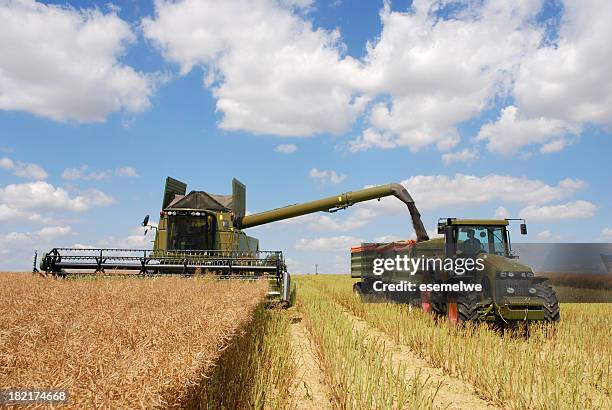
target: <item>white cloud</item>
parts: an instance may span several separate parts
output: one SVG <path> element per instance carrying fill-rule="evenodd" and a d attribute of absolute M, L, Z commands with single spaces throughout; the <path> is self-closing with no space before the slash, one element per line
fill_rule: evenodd
<path fill-rule="evenodd" d="M 126 236 L 122 236 L 118 237 L 112 236 L 107 237 L 98 241 L 96 247 L 109 247 L 125 249 L 152 249 L 152 242 L 155 237 L 155 229 L 147 229 L 141 226 L 131 228 L 131 233 Z M 156 222 L 151 221 L 149 225 L 157 226 Z"/>
<path fill-rule="evenodd" d="M 495 218 L 498 219 L 505 219 L 510 217 L 510 213 L 505 207 L 501 206 L 495 209 Z"/>
<path fill-rule="evenodd" d="M 543 230 L 545 231 L 539 232 L 536 236 L 536 238 L 543 241 L 552 242 L 556 242 L 562 239 L 560 235 L 553 235 L 550 230 Z"/>
<path fill-rule="evenodd" d="M 2 30 L 0 45 L 2 52 L 0 59 L 0 109 L 24 111 L 59 121 L 94 122 L 103 121 L 109 113 L 123 110 L 141 112 L 150 106 L 149 98 L 153 91 L 153 78 L 137 72 L 132 68 L 121 63 L 118 58 L 124 53 L 126 45 L 135 41 L 136 37 L 127 22 L 120 19 L 114 11 L 105 14 L 98 9 L 80 9 L 59 5 L 47 5 L 30 0 L 14 1 L 0 0 L 0 26 Z"/>
<path fill-rule="evenodd" d="M 532 50 L 520 65 L 514 88 L 516 103 L 527 117 L 545 117 L 575 123 L 592 123 L 612 126 L 612 61 L 609 57 L 612 53 L 612 27 L 609 23 L 612 18 L 612 3 L 606 0 L 564 0 L 564 13 L 559 30 L 559 37 L 554 44 Z"/>
<path fill-rule="evenodd" d="M 37 181 L 20 184 L 11 184 L 0 189 L 0 203 L 14 210 L 22 211 L 35 209 L 50 210 L 64 210 L 78 212 L 86 211 L 93 207 L 106 206 L 115 202 L 113 198 L 98 190 L 94 189 L 90 189 L 72 197 L 66 190 L 60 187 L 56 187 L 44 181 Z"/>
<path fill-rule="evenodd" d="M 339 232 L 348 232 L 365 226 L 371 222 L 377 216 L 374 212 L 366 208 L 357 208 L 347 217 L 343 219 L 325 214 L 316 214 L 309 223 L 308 228 L 314 231 Z"/>
<path fill-rule="evenodd" d="M 514 203 L 524 205 L 539 205 L 572 196 L 585 185 L 583 181 L 567 178 L 554 185 L 550 185 L 538 180 L 534 180 L 526 178 L 492 174 L 480 177 L 471 175 L 455 174 L 454 176 L 440 175 L 417 175 L 400 182 L 407 190 L 415 201 L 417 208 L 422 211 L 440 208 L 449 208 L 458 209 L 462 207 L 467 208 L 495 201 L 503 203 Z M 377 215 L 389 214 L 407 215 L 405 205 L 393 197 L 387 197 L 376 202 L 372 201 L 363 203 L 355 206 L 367 208 Z M 498 208 L 495 213 L 503 211 Z"/>
<path fill-rule="evenodd" d="M 309 176 L 324 183 L 328 182 L 332 184 L 338 184 L 342 182 L 346 179 L 346 175 L 337 173 L 333 170 L 319 170 L 316 168 L 312 168 L 309 173 Z"/>
<path fill-rule="evenodd" d="M 189 0 L 178 2 L 160 0 L 155 2 L 155 17 L 142 20 L 143 34 L 158 47 L 166 59 L 179 64 L 181 74 L 187 74 L 195 65 L 205 69 L 204 85 L 211 89 L 216 102 L 217 110 L 224 114 L 219 126 L 231 130 L 246 130 L 256 134 L 273 134 L 283 136 L 305 136 L 325 132 L 337 134 L 346 132 L 365 107 L 367 101 L 357 90 L 360 63 L 352 58 L 343 56 L 343 46 L 340 42 L 339 32 L 316 29 L 293 8 L 274 0 L 239 0 L 235 1 Z M 300 5 L 310 2 L 299 1 Z"/>
<path fill-rule="evenodd" d="M 347 147 L 353 152 L 377 148 L 388 149 L 405 146 L 415 151 L 434 144 L 442 152 L 449 151 L 460 142 L 459 124 L 478 117 L 501 99 L 513 98 L 513 104 L 504 108 L 496 121 L 484 125 L 476 138 L 487 143 L 489 151 L 508 154 L 535 144 L 543 154 L 560 151 L 573 142 L 588 123 L 612 125 L 612 62 L 605 57 L 612 53 L 611 30 L 612 5 L 604 0 L 567 1 L 555 44 L 547 39 L 546 24 L 536 23 L 536 17 L 542 8 L 543 1 L 499 1 L 455 2 L 415 0 L 408 11 L 393 11 L 386 1 L 380 14 L 382 30 L 367 46 L 365 56 L 360 60 L 347 56 L 339 31 L 315 28 L 308 13 L 314 5 L 310 0 L 239 0 L 230 2 L 187 0 L 179 2 L 160 0 L 155 3 L 155 15 L 142 21 L 144 35 L 156 45 L 167 60 L 177 63 L 183 75 L 197 66 L 204 70 L 204 85 L 211 90 L 218 110 L 223 114 L 221 128 L 287 136 L 306 136 L 322 132 L 343 133 L 363 114 L 364 130 Z M 444 163 L 476 159 L 475 151 L 464 150 L 443 155 Z"/>
<path fill-rule="evenodd" d="M 375 103 L 367 116 L 371 128 L 353 144 L 353 150 L 379 146 L 385 148 L 406 146 L 415 151 L 434 143 L 443 152 L 456 145 L 460 139 L 456 126 L 482 112 L 496 96 L 507 94 L 515 68 L 528 49 L 538 47 L 542 33 L 528 24 L 540 8 L 540 2 L 471 2 L 447 18 L 442 18 L 439 12 L 447 2 L 415 1 L 410 12 L 391 11 L 388 2 L 381 13 L 383 28 L 378 40 L 368 45 L 365 68 L 368 80 L 363 88 L 379 95 L 389 96 L 386 101 Z"/>
<path fill-rule="evenodd" d="M 39 213 L 28 210 L 18 209 L 10 206 L 4 203 L 0 203 L 0 222 L 5 223 L 16 223 L 27 222 L 39 224 L 47 224 L 53 222 L 53 218 L 43 216 Z"/>
<path fill-rule="evenodd" d="M 567 140 L 569 139 L 560 138 L 562 139 L 557 139 L 547 143 L 541 146 L 540 151 L 541 152 L 545 154 L 547 154 L 561 151 L 562 150 L 569 145 L 570 145 L 570 141 Z"/>
<path fill-rule="evenodd" d="M 569 202 L 565 204 L 542 206 L 531 205 L 525 208 L 520 211 L 520 217 L 526 219 L 534 221 L 556 220 L 563 219 L 573 219 L 588 218 L 593 216 L 597 210 L 597 206 L 588 201 L 578 200 L 579 201 Z"/>
<path fill-rule="evenodd" d="M 293 153 L 297 151 L 297 146 L 294 144 L 279 144 L 281 145 L 277 145 L 274 150 L 277 152 L 286 153 Z"/>
<path fill-rule="evenodd" d="M 389 149 L 397 147 L 398 145 L 394 138 L 388 133 L 382 133 L 369 127 L 357 138 L 355 140 L 349 141 L 349 150 L 352 152 L 364 151 L 372 148 Z"/>
<path fill-rule="evenodd" d="M 62 178 L 68 180 L 102 180 L 107 179 L 113 176 L 128 177 L 137 177 L 138 175 L 134 168 L 127 166 L 117 168 L 113 170 L 108 170 L 97 172 L 87 172 L 89 165 L 82 165 L 77 168 L 68 168 L 63 171 Z"/>
<path fill-rule="evenodd" d="M 503 109 L 497 121 L 488 123 L 482 126 L 475 140 L 486 141 L 488 150 L 494 152 L 509 155 L 528 145 L 535 144 L 542 144 L 541 152 L 546 153 L 556 152 L 562 149 L 568 144 L 567 137 L 580 134 L 582 128 L 578 125 L 557 119 L 543 117 L 535 118 L 521 118 L 520 114 L 515 106 L 508 106 Z"/>
<path fill-rule="evenodd" d="M 41 237 L 52 237 L 65 236 L 71 234 L 72 230 L 70 226 L 47 226 L 39 230 L 36 234 Z"/>
<path fill-rule="evenodd" d="M 580 134 L 585 124 L 597 124 L 609 128 L 612 124 L 612 60 L 606 57 L 612 54 L 612 43 L 608 40 L 612 35 L 612 28 L 609 23 L 612 18 L 612 3 L 605 0 L 565 0 L 562 5 L 564 9 L 558 32 L 558 38 L 544 46 L 530 49 L 518 66 L 513 89 L 515 105 L 506 107 L 497 122 L 485 125 L 479 134 L 479 140 L 487 139 L 489 150 L 508 154 L 530 144 L 539 144 L 541 153 L 550 153 L 562 150 L 572 142 L 572 136 Z"/>
<path fill-rule="evenodd" d="M 478 153 L 472 150 L 465 148 L 463 150 L 451 153 L 446 153 L 442 155 L 442 160 L 445 165 L 449 165 L 455 162 L 470 162 L 478 158 Z"/>
<path fill-rule="evenodd" d="M 114 171 L 114 175 L 118 176 L 129 177 L 137 177 L 138 175 L 134 168 L 129 166 L 125 166 L 117 168 Z"/>
<path fill-rule="evenodd" d="M 576 191 L 585 185 L 582 181 L 567 178 L 561 181 L 555 186 L 547 184 L 539 180 L 534 180 L 523 177 L 519 177 L 491 174 L 482 177 L 455 173 L 454 177 L 443 175 L 417 175 L 401 182 L 415 200 L 419 209 L 429 209 L 443 207 L 481 204 L 495 200 L 523 204 L 540 204 L 549 202 L 573 195 Z"/>
<path fill-rule="evenodd" d="M 0 234 L 0 253 L 10 253 L 14 251 L 30 251 L 34 252 L 34 246 L 54 238 L 73 234 L 71 226 L 46 226 L 39 230 L 32 232 L 12 232 L 4 234 Z"/>
<path fill-rule="evenodd" d="M 299 250 L 317 251 L 326 252 L 347 252 L 352 246 L 356 246 L 363 242 L 363 239 L 350 236 L 345 236 L 341 236 L 314 238 L 302 238 L 297 241 L 294 247 Z"/>
<path fill-rule="evenodd" d="M 372 222 L 376 217 L 376 213 L 367 208 L 357 206 L 350 210 L 345 212 L 349 214 L 344 217 L 340 213 L 330 214 L 321 212 L 303 215 L 298 217 L 284 220 L 278 222 L 279 224 L 290 225 L 306 225 L 307 230 L 319 232 L 346 232 L 361 228 Z"/>
<path fill-rule="evenodd" d="M 601 233 L 601 235 L 603 239 L 608 241 L 612 241 L 612 228 L 604 228 Z"/>
<path fill-rule="evenodd" d="M 394 242 L 402 240 L 404 240 L 407 238 L 402 238 L 396 235 L 385 235 L 377 237 L 373 241 L 375 242 L 380 243 L 385 243 Z"/>
<path fill-rule="evenodd" d="M 9 158 L 4 158 L 0 159 L 0 168 L 2 168 L 13 171 L 13 174 L 16 176 L 32 180 L 42 180 L 47 179 L 48 175 L 44 169 L 38 165 L 33 163 L 25 163 L 18 161 L 14 161 Z"/>
<path fill-rule="evenodd" d="M 313 5 L 314 0 L 280 0 L 281 2 L 282 3 L 288 6 L 293 7 L 303 8 L 307 8 Z"/>

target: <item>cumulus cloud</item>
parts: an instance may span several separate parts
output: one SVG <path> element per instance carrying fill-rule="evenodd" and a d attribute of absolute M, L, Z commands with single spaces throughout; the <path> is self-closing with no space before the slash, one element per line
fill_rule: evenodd
<path fill-rule="evenodd" d="M 605 58 L 612 50 L 608 37 L 612 6 L 604 0 L 588 0 L 588 7 L 575 0 L 567 0 L 559 28 L 559 37 L 551 43 L 545 25 L 535 22 L 543 1 L 479 2 L 414 1 L 407 11 L 393 11 L 386 1 L 380 13 L 382 32 L 367 44 L 364 58 L 356 59 L 346 55 L 339 31 L 314 27 L 308 12 L 314 5 L 309 1 L 242 0 L 229 2 L 188 0 L 179 2 L 160 0 L 155 3 L 155 15 L 142 20 L 143 33 L 161 52 L 166 59 L 179 65 L 181 74 L 186 74 L 196 65 L 204 70 L 204 85 L 212 91 L 218 111 L 222 113 L 221 128 L 282 136 L 306 136 L 318 133 L 344 133 L 363 115 L 364 127 L 359 136 L 347 145 L 354 152 L 377 148 L 409 147 L 413 152 L 431 145 L 446 153 L 462 140 L 457 126 L 480 115 L 499 100 L 513 97 L 513 103 L 503 109 L 496 121 L 484 125 L 476 138 L 486 143 L 490 151 L 508 154 L 534 144 L 544 153 L 556 152 L 569 145 L 588 123 L 610 125 L 612 63 Z M 444 163 L 475 160 L 475 151 L 464 150 L 443 156 Z"/>
<path fill-rule="evenodd" d="M 428 209 L 451 206 L 461 206 L 481 204 L 495 200 L 505 202 L 524 204 L 541 204 L 564 198 L 572 195 L 584 186 L 583 181 L 567 178 L 562 180 L 556 185 L 550 185 L 541 181 L 520 177 L 492 174 L 480 177 L 472 175 L 456 174 L 452 177 L 444 175 L 417 175 L 401 182 L 415 200 L 419 209 Z"/>
<path fill-rule="evenodd" d="M 542 145 L 541 152 L 548 153 L 559 151 L 569 144 L 568 138 L 580 134 L 581 128 L 578 124 L 570 123 L 565 121 L 547 117 L 529 118 L 521 118 L 516 106 L 508 106 L 502 110 L 498 121 L 490 122 L 482 126 L 476 138 L 479 142 L 486 139 L 488 151 L 509 155 L 528 145 L 535 144 Z"/>
<path fill-rule="evenodd" d="M 332 184 L 338 184 L 342 182 L 346 179 L 346 175 L 337 173 L 333 170 L 319 170 L 316 168 L 312 168 L 309 173 L 310 177 L 323 183 L 328 182 Z"/>
<path fill-rule="evenodd" d="M 47 172 L 41 167 L 39 165 L 32 163 L 25 163 L 18 161 L 14 161 L 11 159 L 6 157 L 0 159 L 0 167 L 11 171 L 16 176 L 32 180 L 45 180 L 48 176 Z"/>
<path fill-rule="evenodd" d="M 104 13 L 98 9 L 77 9 L 67 6 L 42 4 L 31 0 L 14 1 L 0 0 L 0 26 L 2 30 L 0 37 L 0 109 L 24 111 L 59 121 L 94 122 L 103 121 L 109 113 L 123 110 L 139 112 L 149 108 L 154 81 L 152 77 L 138 72 L 118 60 L 128 44 L 134 42 L 136 38 L 128 23 L 120 19 L 114 11 Z"/>
<path fill-rule="evenodd" d="M 54 186 L 44 181 L 38 181 L 20 184 L 11 184 L 0 189 L 0 204 L 17 211 L 34 210 L 53 210 L 57 211 L 61 210 L 77 212 L 82 212 L 94 207 L 106 206 L 115 202 L 112 197 L 96 189 L 90 189 L 76 195 L 72 196 L 63 188 Z"/>
<path fill-rule="evenodd" d="M 349 142 L 349 150 L 352 152 L 366 151 L 372 148 L 389 149 L 397 147 L 398 145 L 394 137 L 389 133 L 384 133 L 368 127 L 358 138 Z"/>
<path fill-rule="evenodd" d="M 610 241 L 612 241 L 612 228 L 604 228 L 601 233 L 601 237 L 605 240 Z"/>
<path fill-rule="evenodd" d="M 117 168 L 112 170 L 108 170 L 97 172 L 87 172 L 89 165 L 83 165 L 77 168 L 68 168 L 63 171 L 62 178 L 68 180 L 102 180 L 107 179 L 113 176 L 128 177 L 137 177 L 138 175 L 134 168 L 127 166 Z"/>
<path fill-rule="evenodd" d="M 40 213 L 29 210 L 20 209 L 10 206 L 5 203 L 0 203 L 0 222 L 7 223 L 14 223 L 27 222 L 39 224 L 43 224 L 52 223 L 53 219 L 49 217 L 43 216 Z"/>
<path fill-rule="evenodd" d="M 550 230 L 546 230 L 539 232 L 536 236 L 536 238 L 542 241 L 551 242 L 556 242 L 560 240 L 561 240 L 561 236 L 552 234 Z"/>
<path fill-rule="evenodd" d="M 363 85 L 373 93 L 391 96 L 384 101 L 376 102 L 368 114 L 369 129 L 352 144 L 353 150 L 375 147 L 388 148 L 404 145 L 414 151 L 433 143 L 443 152 L 456 145 L 460 139 L 456 125 L 481 113 L 495 96 L 507 94 L 514 69 L 528 49 L 536 47 L 541 37 L 539 31 L 528 24 L 540 8 L 539 2 L 470 2 L 454 11 L 444 8 L 445 2 L 416 1 L 409 12 L 392 11 L 387 3 L 380 15 L 383 28 L 378 40 L 369 44 L 366 59 L 365 71 L 370 82 Z"/>
<path fill-rule="evenodd" d="M 274 150 L 277 152 L 286 153 L 293 153 L 297 151 L 297 146 L 294 144 L 279 144 L 281 145 L 277 145 Z"/>
<path fill-rule="evenodd" d="M 505 219 L 510 217 L 510 212 L 505 207 L 501 206 L 495 209 L 495 218 L 498 219 Z"/>
<path fill-rule="evenodd" d="M 356 237 L 343 235 L 341 236 L 314 238 L 303 238 L 298 240 L 295 245 L 295 249 L 312 251 L 335 252 L 346 252 L 352 246 L 360 245 L 364 240 Z"/>
<path fill-rule="evenodd" d="M 612 18 L 612 3 L 604 0 L 591 0 L 585 1 L 567 0 L 563 2 L 564 9 L 556 40 L 544 46 L 531 49 L 521 61 L 516 74 L 513 89 L 515 104 L 504 108 L 499 119 L 494 123 L 484 125 L 477 138 L 487 140 L 489 150 L 507 154 L 532 144 L 539 144 L 541 153 L 550 153 L 560 151 L 572 142 L 573 136 L 580 134 L 586 123 L 612 127 L 612 61 L 606 57 L 612 54 L 612 43 L 606 40 L 612 36 L 612 28 L 609 23 Z"/>
<path fill-rule="evenodd" d="M 446 153 L 442 155 L 442 160 L 445 165 L 449 165 L 455 162 L 469 162 L 474 160 L 478 158 L 478 154 L 473 150 L 466 148 L 460 151 L 450 153 Z"/>
<path fill-rule="evenodd" d="M 559 30 L 558 38 L 553 44 L 533 50 L 521 64 L 516 80 L 514 91 L 517 104 L 526 115 L 534 117 L 542 116 L 572 122 L 612 125 L 612 61 L 609 57 L 612 53 L 612 44 L 608 39 L 612 37 L 612 26 L 608 23 L 612 18 L 612 3 L 605 0 L 564 0 L 564 13 Z"/>
<path fill-rule="evenodd" d="M 306 1 L 279 2 L 274 0 L 239 0 L 235 1 L 187 0 L 179 2 L 160 0 L 155 3 L 155 16 L 142 21 L 144 35 L 157 46 L 165 58 L 179 65 L 181 74 L 187 74 L 195 65 L 205 69 L 204 84 L 212 90 L 217 109 L 223 114 L 220 127 L 231 130 L 246 130 L 258 134 L 273 134 L 283 136 L 305 136 L 325 132 L 338 134 L 347 131 L 365 107 L 367 100 L 358 90 L 359 62 L 348 56 L 344 56 L 339 32 L 315 28 L 297 12 L 294 6 L 311 3 Z"/>
<path fill-rule="evenodd" d="M 73 232 L 71 226 L 48 226 L 43 228 L 36 232 L 36 235 L 43 237 L 53 237 L 64 236 L 68 235 Z"/>
<path fill-rule="evenodd" d="M 356 208 L 349 216 L 345 218 L 334 217 L 326 214 L 316 214 L 310 221 L 308 228 L 314 231 L 339 232 L 348 232 L 365 226 L 371 222 L 377 216 L 374 212 L 366 208 Z"/>
<path fill-rule="evenodd" d="M 110 236 L 97 241 L 95 246 L 84 246 L 87 247 L 107 247 L 131 249 L 152 249 L 152 242 L 155 237 L 155 230 L 139 226 L 131 229 L 130 234 L 125 236 Z M 149 224 L 152 226 L 157 226 L 156 222 L 151 221 Z"/>
<path fill-rule="evenodd" d="M 384 235 L 375 238 L 374 242 L 381 243 L 395 242 L 398 241 L 404 240 L 407 238 L 401 238 L 400 236 L 394 235 Z"/>
<path fill-rule="evenodd" d="M 27 250 L 35 243 L 48 240 L 53 238 L 65 236 L 72 234 L 73 232 L 71 226 L 46 226 L 39 230 L 31 232 L 11 232 L 0 235 L 0 254 L 4 251 L 9 252 L 14 249 L 22 249 L 25 245 Z"/>
<path fill-rule="evenodd" d="M 588 218 L 593 216 L 597 210 L 597 206 L 588 201 L 578 200 L 579 201 L 569 202 L 564 204 L 556 205 L 539 206 L 533 205 L 523 208 L 520 212 L 520 217 L 534 221 L 556 220 L 563 219 L 575 219 Z"/>

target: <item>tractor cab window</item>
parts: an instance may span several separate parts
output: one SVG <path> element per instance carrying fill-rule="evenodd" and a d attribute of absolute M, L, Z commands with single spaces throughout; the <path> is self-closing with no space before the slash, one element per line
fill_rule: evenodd
<path fill-rule="evenodd" d="M 476 255 L 481 252 L 500 255 L 506 255 L 505 231 L 504 227 L 498 226 L 459 226 L 457 233 L 457 252 L 463 255 Z"/>
<path fill-rule="evenodd" d="M 170 216 L 169 225 L 168 250 L 201 250 L 208 249 L 207 242 L 208 234 L 206 221 L 206 217 L 193 217 L 180 215 L 171 217 Z"/>

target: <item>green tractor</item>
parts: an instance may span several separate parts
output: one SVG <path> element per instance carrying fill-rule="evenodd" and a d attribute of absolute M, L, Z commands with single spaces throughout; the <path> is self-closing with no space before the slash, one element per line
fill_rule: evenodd
<path fill-rule="evenodd" d="M 416 236 L 418 240 L 381 244 L 367 244 L 351 249 L 351 276 L 362 279 L 354 285 L 354 291 L 361 296 L 375 296 L 420 305 L 425 311 L 447 316 L 450 322 L 479 321 L 509 323 L 536 321 L 556 322 L 560 320 L 559 306 L 555 292 L 546 278 L 535 276 L 531 268 L 518 262 L 512 252 L 507 219 L 490 220 L 444 218 L 438 221 L 438 232 L 442 237 L 431 239 Z M 376 260 L 409 261 L 406 266 L 392 264 L 381 274 L 375 274 Z M 521 233 L 526 235 L 526 224 L 521 224 Z"/>

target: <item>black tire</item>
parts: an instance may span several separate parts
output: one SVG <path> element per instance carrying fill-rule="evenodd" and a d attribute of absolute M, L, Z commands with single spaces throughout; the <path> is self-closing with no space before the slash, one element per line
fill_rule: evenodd
<path fill-rule="evenodd" d="M 432 292 L 431 297 L 432 309 L 435 314 L 441 316 L 445 316 L 447 312 L 447 305 L 446 294 L 441 292 Z M 441 283 L 440 281 L 435 283 Z"/>
<path fill-rule="evenodd" d="M 469 293 L 462 293 L 456 295 L 457 305 L 457 318 L 459 322 L 474 321 L 478 320 L 478 307 L 477 305 L 481 298 L 480 293 L 471 292 Z"/>
<path fill-rule="evenodd" d="M 544 313 L 544 317 L 547 322 L 558 322 L 560 319 L 560 310 L 557 298 L 555 293 L 548 281 L 538 283 L 533 286 L 537 291 L 536 296 L 540 298 L 544 301 L 543 309 Z"/>
<path fill-rule="evenodd" d="M 362 284 L 362 282 L 358 282 L 353 285 L 353 292 L 355 296 L 362 298 L 364 295 Z"/>

